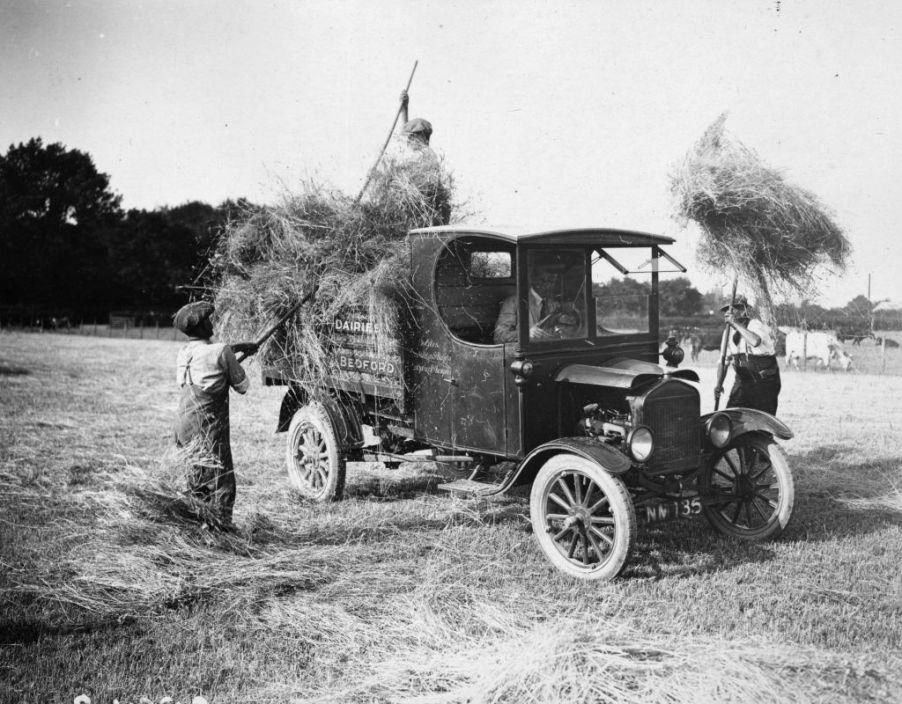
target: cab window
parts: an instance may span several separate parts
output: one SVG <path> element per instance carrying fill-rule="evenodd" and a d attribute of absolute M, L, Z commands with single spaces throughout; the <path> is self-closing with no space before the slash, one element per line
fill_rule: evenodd
<path fill-rule="evenodd" d="M 494 344 L 494 329 L 502 301 L 516 293 L 514 246 L 488 239 L 464 238 L 447 243 L 437 261 L 434 282 L 435 299 L 440 318 L 453 336 L 466 342 L 485 345 Z"/>

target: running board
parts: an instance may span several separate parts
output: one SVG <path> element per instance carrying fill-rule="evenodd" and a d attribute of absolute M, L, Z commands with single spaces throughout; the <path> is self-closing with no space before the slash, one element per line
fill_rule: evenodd
<path fill-rule="evenodd" d="M 461 494 L 469 494 L 479 496 L 495 496 L 502 495 L 513 486 L 518 475 L 515 469 L 508 470 L 500 481 L 488 482 L 476 480 L 472 477 L 478 474 L 480 468 L 476 468 L 469 478 L 438 484 L 438 489 Z"/>

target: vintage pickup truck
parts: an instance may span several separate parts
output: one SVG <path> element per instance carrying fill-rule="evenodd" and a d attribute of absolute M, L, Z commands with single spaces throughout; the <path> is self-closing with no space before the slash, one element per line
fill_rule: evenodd
<path fill-rule="evenodd" d="M 598 228 L 526 232 L 459 226 L 416 229 L 408 234 L 412 288 L 415 292 L 395 330 L 383 330 L 360 308 L 335 317 L 325 332 L 331 367 L 316 394 L 296 382 L 290 362 L 264 368 L 264 382 L 287 385 L 278 428 L 286 432 L 289 479 L 299 492 L 315 500 L 340 499 L 348 460 L 374 459 L 392 463 L 408 460 L 443 462 L 461 469 L 462 477 L 442 487 L 493 497 L 525 484 L 530 486 L 530 517 L 539 546 L 557 568 L 578 578 L 605 580 L 619 575 L 636 543 L 638 523 L 703 514 L 718 531 L 746 540 L 772 539 L 786 527 L 793 509 L 794 488 L 790 467 L 777 441 L 793 435 L 775 416 L 736 407 L 701 416 L 697 373 L 676 367 L 682 355 L 678 346 L 664 346 L 666 365 L 662 366 L 658 324 L 658 276 L 686 270 L 664 251 L 671 238 L 638 232 Z M 507 473 L 486 471 L 497 466 L 511 467 Z"/>

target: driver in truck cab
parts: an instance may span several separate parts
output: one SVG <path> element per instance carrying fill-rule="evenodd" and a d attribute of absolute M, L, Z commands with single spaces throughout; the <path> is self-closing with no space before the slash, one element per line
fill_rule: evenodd
<path fill-rule="evenodd" d="M 570 299 L 564 295 L 564 274 L 567 269 L 566 263 L 559 261 L 541 261 L 538 255 L 531 255 L 528 275 L 529 281 L 529 336 L 531 340 L 560 339 L 577 337 L 584 334 L 584 317 Z M 518 322 L 517 318 L 518 300 L 515 294 L 503 300 L 494 330 L 494 343 L 518 341 Z M 582 296 L 576 296 L 577 301 L 582 301 Z"/>

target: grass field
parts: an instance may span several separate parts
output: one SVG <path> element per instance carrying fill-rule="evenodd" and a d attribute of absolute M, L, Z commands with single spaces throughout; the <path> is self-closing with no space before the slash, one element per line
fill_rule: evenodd
<path fill-rule="evenodd" d="M 289 493 L 284 468 L 284 436 L 273 434 L 282 392 L 255 384 L 247 396 L 232 398 L 232 439 L 238 478 L 237 535 L 210 535 L 188 520 L 175 500 L 180 480 L 167 458 L 173 409 L 176 342 L 95 338 L 72 335 L 2 333 L 0 348 L 0 702 L 70 702 L 81 693 L 97 702 L 189 701 L 197 694 L 211 702 L 368 701 L 453 702 L 902 702 L 902 376 L 785 372 L 780 414 L 797 435 L 785 444 L 797 483 L 794 521 L 779 542 L 748 545 L 720 537 L 700 518 L 641 531 L 636 556 L 619 581 L 599 585 L 573 581 L 552 570 L 529 533 L 528 501 L 515 497 L 493 502 L 448 497 L 433 488 L 445 476 L 426 467 L 350 466 L 346 501 L 330 505 L 308 504 Z M 701 359 L 703 409 L 710 409 L 713 372 L 710 358 Z"/>

